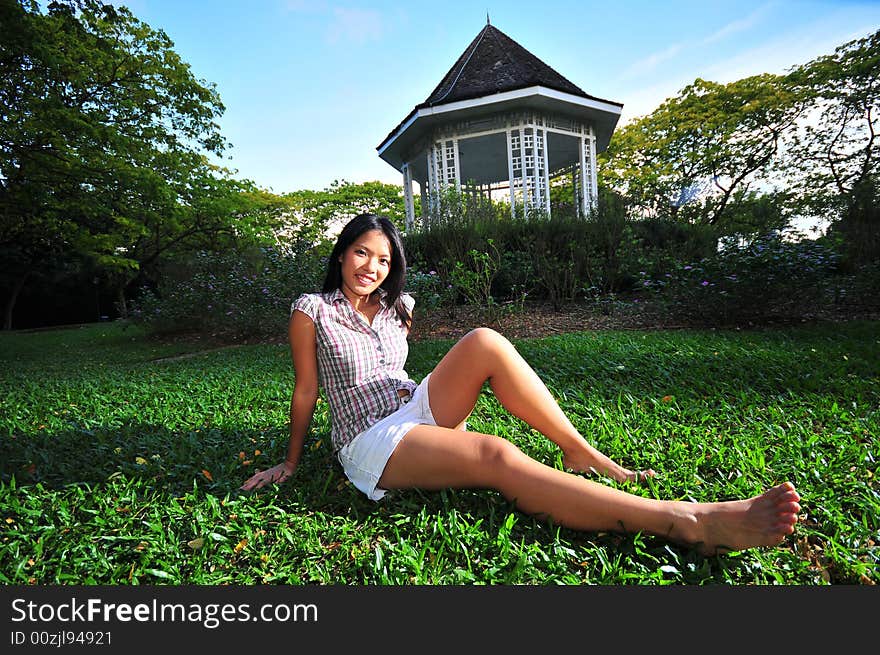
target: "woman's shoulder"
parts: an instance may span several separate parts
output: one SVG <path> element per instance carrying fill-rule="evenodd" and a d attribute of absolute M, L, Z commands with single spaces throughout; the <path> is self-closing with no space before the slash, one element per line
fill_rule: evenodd
<path fill-rule="evenodd" d="M 328 298 L 322 293 L 317 293 L 312 292 L 308 293 L 303 293 L 294 300 L 291 306 L 291 314 L 296 310 L 301 311 L 314 320 L 315 320 L 322 307 L 328 305 Z"/>
<path fill-rule="evenodd" d="M 325 294 L 318 292 L 306 292 L 301 294 L 296 298 L 295 302 L 326 302 Z"/>

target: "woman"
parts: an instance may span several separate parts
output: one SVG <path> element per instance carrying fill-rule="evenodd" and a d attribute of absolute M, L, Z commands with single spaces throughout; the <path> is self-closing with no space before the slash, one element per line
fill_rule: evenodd
<path fill-rule="evenodd" d="M 346 225 L 332 250 L 322 294 L 302 294 L 292 305 L 289 335 L 296 378 L 291 403 L 290 444 L 285 462 L 256 473 L 241 486 L 244 491 L 287 480 L 296 469 L 321 386 L 325 390 L 331 412 L 333 446 L 348 479 L 371 499 L 378 500 L 390 489 L 492 488 L 499 491 L 520 510 L 578 530 L 645 532 L 695 546 L 707 554 L 777 544 L 794 531 L 801 498 L 788 481 L 752 498 L 718 503 L 695 503 L 644 498 L 594 482 L 576 473 L 600 473 L 619 481 L 639 481 L 655 472 L 627 470 L 591 446 L 573 426 L 534 371 L 505 338 L 490 329 L 479 328 L 465 335 L 418 385 L 404 371 L 414 300 L 403 292 L 406 263 L 400 235 L 389 219 L 362 213 Z M 504 408 L 559 445 L 567 472 L 539 463 L 501 437 L 467 431 L 464 426 L 486 381 Z"/>

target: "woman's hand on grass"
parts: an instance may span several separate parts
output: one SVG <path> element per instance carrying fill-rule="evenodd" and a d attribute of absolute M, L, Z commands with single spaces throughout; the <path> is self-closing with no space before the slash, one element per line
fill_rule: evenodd
<path fill-rule="evenodd" d="M 281 484 L 291 477 L 295 470 L 295 466 L 285 461 L 264 471 L 259 471 L 244 482 L 240 489 L 247 491 L 263 487 L 270 484 Z"/>

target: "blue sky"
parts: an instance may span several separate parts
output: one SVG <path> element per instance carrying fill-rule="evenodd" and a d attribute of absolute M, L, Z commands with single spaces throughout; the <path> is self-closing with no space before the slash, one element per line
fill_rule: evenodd
<path fill-rule="evenodd" d="M 260 186 L 280 194 L 302 189 L 324 189 L 335 180 L 401 182 L 401 175 L 377 156 L 376 146 L 419 103 L 426 98 L 490 17 L 491 23 L 591 95 L 623 103 L 621 122 L 649 112 L 698 76 L 723 83 L 762 72 L 780 73 L 880 29 L 880 0 L 702 0 L 531 1 L 505 0 L 422 2 L 335 0 L 117 0 L 153 28 L 164 30 L 198 78 L 215 83 L 226 109 L 219 125 L 232 146 L 223 164 Z"/>

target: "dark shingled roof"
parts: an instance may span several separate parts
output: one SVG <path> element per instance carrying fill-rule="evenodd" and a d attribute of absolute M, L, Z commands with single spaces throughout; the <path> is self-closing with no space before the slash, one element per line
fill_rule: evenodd
<path fill-rule="evenodd" d="M 497 93 L 537 86 L 541 86 L 589 99 L 610 102 L 589 95 L 492 25 L 487 24 L 458 59 L 440 83 L 423 103 L 416 106 L 416 110 L 427 107 L 486 96 Z"/>
<path fill-rule="evenodd" d="M 435 109 L 457 102 L 465 102 L 485 98 L 489 105 L 495 104 L 493 96 L 507 92 L 543 88 L 565 93 L 592 102 L 582 103 L 544 97 L 543 104 L 574 107 L 580 104 L 584 105 L 581 115 L 589 115 L 598 124 L 601 139 L 597 146 L 605 149 L 616 122 L 623 104 L 589 95 L 488 22 L 424 102 L 417 105 L 385 138 L 377 147 L 381 157 L 399 169 L 402 149 L 410 148 L 423 131 L 440 120 L 433 116 Z M 534 95 L 520 100 L 524 106 L 535 106 L 542 101 L 537 90 Z M 429 115 L 417 130 L 406 132 L 416 124 L 422 111 Z M 498 98 L 498 104 L 515 105 L 518 100 L 514 98 Z M 609 107 L 590 106 L 593 102 L 604 103 Z M 399 136 L 403 139 L 393 147 Z"/>

